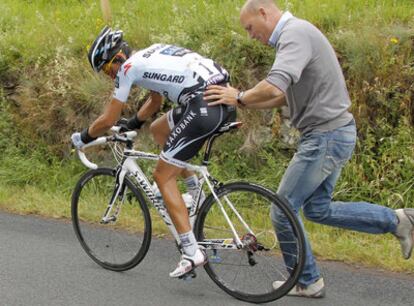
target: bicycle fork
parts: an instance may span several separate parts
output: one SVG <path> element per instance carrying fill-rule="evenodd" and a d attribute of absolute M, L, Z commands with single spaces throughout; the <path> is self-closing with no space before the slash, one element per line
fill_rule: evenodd
<path fill-rule="evenodd" d="M 125 198 L 125 189 L 126 187 L 124 183 L 124 180 L 126 173 L 125 169 L 124 171 L 121 167 L 117 169 L 115 185 L 114 191 L 108 205 L 102 218 L 100 222 L 102 224 L 107 224 L 111 222 L 115 222 L 116 221 L 121 209 L 122 203 L 124 202 Z M 112 210 L 114 209 L 114 204 L 115 202 L 118 198 L 121 199 L 120 204 L 116 205 L 114 214 L 111 215 Z"/>

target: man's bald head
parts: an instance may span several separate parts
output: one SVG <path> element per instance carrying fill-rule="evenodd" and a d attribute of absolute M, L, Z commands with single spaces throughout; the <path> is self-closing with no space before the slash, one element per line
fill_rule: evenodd
<path fill-rule="evenodd" d="M 256 12 L 258 11 L 260 7 L 268 8 L 273 7 L 271 8 L 275 8 L 276 6 L 275 2 L 272 0 L 247 0 L 243 7 L 242 8 L 241 12 L 245 11 L 252 12 Z"/>
<path fill-rule="evenodd" d="M 240 21 L 242 25 L 249 34 L 252 39 L 258 40 L 264 44 L 267 44 L 269 38 L 281 16 L 281 12 L 273 0 L 248 0 L 244 5 L 240 13 Z"/>

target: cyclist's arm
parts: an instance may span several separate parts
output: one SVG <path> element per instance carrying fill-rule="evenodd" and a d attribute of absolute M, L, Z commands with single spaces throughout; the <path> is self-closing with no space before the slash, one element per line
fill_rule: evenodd
<path fill-rule="evenodd" d="M 156 92 L 151 91 L 151 93 L 147 100 L 137 113 L 137 116 L 140 121 L 144 121 L 148 119 L 153 115 L 159 111 L 162 103 L 163 101 L 163 96 Z"/>
<path fill-rule="evenodd" d="M 89 136 L 94 137 L 98 137 L 102 135 L 112 127 L 119 120 L 125 103 L 128 97 L 133 81 L 127 73 L 121 69 L 118 71 L 115 83 L 115 88 L 112 100 L 110 102 L 106 107 L 104 113 L 94 121 L 94 123 L 89 127 L 88 132 Z M 138 120 L 142 121 L 142 122 L 149 118 L 160 109 L 163 98 L 161 95 L 155 92 L 151 92 L 150 96 L 145 103 L 137 113 Z"/>
<path fill-rule="evenodd" d="M 125 103 L 113 98 L 106 106 L 104 113 L 96 119 L 88 129 L 88 134 L 92 137 L 98 137 L 102 135 L 114 125 L 119 119 L 123 108 Z"/>
<path fill-rule="evenodd" d="M 88 134 L 92 137 L 98 137 L 102 135 L 112 127 L 119 120 L 123 108 L 125 103 L 113 98 L 110 103 L 106 107 L 104 113 L 94 121 L 92 125 L 89 127 Z M 160 94 L 151 91 L 151 94 L 141 109 L 137 113 L 139 120 L 144 121 L 149 118 L 155 113 L 159 111 L 163 98 Z"/>

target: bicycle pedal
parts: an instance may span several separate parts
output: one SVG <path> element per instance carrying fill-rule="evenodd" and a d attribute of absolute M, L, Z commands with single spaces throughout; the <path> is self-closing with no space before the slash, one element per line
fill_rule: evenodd
<path fill-rule="evenodd" d="M 181 279 L 185 281 L 190 281 L 197 276 L 196 272 L 193 270 L 179 277 L 179 279 Z"/>
<path fill-rule="evenodd" d="M 258 243 L 257 246 L 257 250 L 260 251 L 270 251 L 270 249 L 265 247 L 262 245 Z"/>
<path fill-rule="evenodd" d="M 248 258 L 248 262 L 250 266 L 254 266 L 258 263 L 257 262 L 254 257 L 253 253 L 250 251 L 248 251 L 247 254 Z"/>

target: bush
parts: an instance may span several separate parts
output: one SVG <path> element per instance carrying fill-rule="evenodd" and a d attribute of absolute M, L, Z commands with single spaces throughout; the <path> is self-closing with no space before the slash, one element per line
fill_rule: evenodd
<path fill-rule="evenodd" d="M 99 114 L 111 95 L 112 82 L 92 72 L 86 58 L 86 50 L 104 24 L 98 2 L 90 0 L 77 1 L 21 1 L 3 0 L 0 4 L 0 66 L 1 96 L 0 149 L 9 151 L 3 155 L 0 171 L 10 178 L 16 164 L 32 169 L 23 176 L 6 182 L 16 184 L 39 184 L 54 173 L 61 173 L 61 167 L 68 167 L 72 175 L 82 168 L 72 165 L 69 134 L 90 124 Z M 338 1 L 293 0 L 280 3 L 295 14 L 314 23 L 327 35 L 336 50 L 345 74 L 353 104 L 352 111 L 357 119 L 360 139 L 355 158 L 346 169 L 342 185 L 351 182 L 358 187 L 350 194 L 339 191 L 340 197 L 351 198 L 355 195 L 376 200 L 387 205 L 394 205 L 393 198 L 403 198 L 404 206 L 413 195 L 409 189 L 414 168 L 412 158 L 414 111 L 414 58 L 413 51 L 414 41 L 413 22 L 414 6 L 411 0 L 388 1 L 360 0 Z M 142 48 L 156 42 L 173 43 L 190 48 L 214 59 L 229 70 L 233 86 L 241 88 L 249 88 L 265 77 L 274 59 L 274 50 L 250 40 L 238 23 L 238 12 L 245 0 L 217 1 L 202 1 L 178 0 L 170 1 L 130 0 L 126 1 L 112 0 L 111 4 L 113 12 L 112 25 L 125 31 L 125 37 L 134 48 Z M 220 142 L 220 151 L 215 157 L 221 176 L 229 178 L 233 176 L 253 178 L 275 188 L 292 153 L 281 144 L 277 138 L 279 124 L 277 112 L 239 112 L 246 127 L 238 136 Z M 134 111 L 146 96 L 146 91 L 133 91 L 127 113 Z M 236 164 L 229 156 L 238 156 Z"/>

